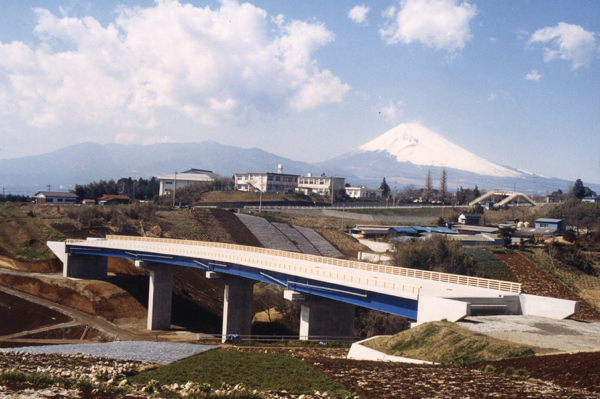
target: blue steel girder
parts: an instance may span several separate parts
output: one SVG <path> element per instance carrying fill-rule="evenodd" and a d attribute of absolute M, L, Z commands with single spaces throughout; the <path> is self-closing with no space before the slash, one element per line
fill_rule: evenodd
<path fill-rule="evenodd" d="M 356 289 L 274 271 L 270 271 L 227 262 L 215 261 L 208 259 L 175 255 L 162 255 L 139 251 L 135 251 L 107 248 L 95 248 L 73 245 L 67 245 L 67 252 L 73 254 L 126 258 L 135 260 L 176 265 L 217 272 L 282 286 L 295 291 L 322 297 L 401 316 L 416 320 L 418 301 L 375 292 Z"/>

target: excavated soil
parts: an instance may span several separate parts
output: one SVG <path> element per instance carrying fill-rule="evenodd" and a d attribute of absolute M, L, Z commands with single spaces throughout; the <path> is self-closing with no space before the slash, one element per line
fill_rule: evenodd
<path fill-rule="evenodd" d="M 30 261 L 21 261 L 13 259 L 12 258 L 0 255 L 0 268 L 25 271 L 32 272 L 45 273 L 49 273 L 58 272 L 62 270 L 62 263 L 57 259 L 48 260 Z"/>
<path fill-rule="evenodd" d="M 64 340 L 92 340 L 97 339 L 103 335 L 102 333 L 95 329 L 82 325 L 59 328 L 40 332 L 34 334 L 30 334 L 19 337 L 21 339 L 41 339 Z"/>
<path fill-rule="evenodd" d="M 468 367 L 477 369 L 482 368 L 489 364 L 493 365 L 499 373 L 503 373 L 506 368 L 511 367 L 516 370 L 521 369 L 526 369 L 529 377 L 542 380 L 549 381 L 563 387 L 570 387 L 587 390 L 591 392 L 600 393 L 600 352 L 579 352 L 581 353 L 551 355 L 527 358 L 503 360 L 494 362 L 482 362 L 469 364 Z"/>
<path fill-rule="evenodd" d="M 346 359 L 347 349 L 301 348 L 249 348 L 237 347 L 224 350 L 257 351 L 284 353 L 301 359 L 346 386 L 347 389 L 359 395 L 361 399 L 402 398 L 479 398 L 488 397 L 511 398 L 600 398 L 600 388 L 592 382 L 577 382 L 583 380 L 572 376 L 597 373 L 598 365 L 594 363 L 586 363 L 585 358 L 571 366 L 565 364 L 562 369 L 534 378 L 511 377 L 503 375 L 497 365 L 497 373 L 485 373 L 479 370 L 477 366 L 469 367 L 431 365 L 418 365 L 384 362 L 362 361 Z M 534 369 L 533 364 L 538 364 L 541 369 L 547 360 L 545 356 L 521 360 L 529 360 L 533 363 L 529 368 Z M 557 377 L 561 373 L 570 375 L 570 379 Z M 549 380 L 537 379 L 542 377 Z"/>
<path fill-rule="evenodd" d="M 111 320 L 122 318 L 135 318 L 142 319 L 146 317 L 147 312 L 145 307 L 128 292 L 115 285 L 119 278 L 110 278 L 106 281 L 90 280 L 75 280 L 37 276 L 33 277 L 18 275 L 0 274 L 0 284 L 22 292 L 37 296 L 68 307 L 93 315 L 99 315 Z"/>
<path fill-rule="evenodd" d="M 27 331 L 37 329 L 43 327 L 55 325 L 67 322 L 71 320 L 68 316 L 42 306 L 32 303 L 2 292 L 0 292 L 0 336 L 14 334 L 23 331 Z"/>
<path fill-rule="evenodd" d="M 588 303 L 576 294 L 559 280 L 552 276 L 532 262 L 519 254 L 494 254 L 511 269 L 523 287 L 523 292 L 529 294 L 554 297 L 564 299 L 579 301 L 579 312 L 571 318 L 578 320 L 582 320 L 595 321 L 600 320 L 600 313 L 597 311 Z"/>

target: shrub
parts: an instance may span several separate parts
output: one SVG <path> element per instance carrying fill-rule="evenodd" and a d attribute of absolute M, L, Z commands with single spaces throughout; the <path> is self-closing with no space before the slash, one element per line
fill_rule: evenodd
<path fill-rule="evenodd" d="M 576 240 L 577 236 L 574 230 L 567 230 L 563 235 L 563 239 L 568 242 L 572 243 Z"/>
<path fill-rule="evenodd" d="M 515 373 L 515 369 L 512 367 L 507 367 L 504 372 L 505 375 L 509 376 L 513 376 Z"/>
<path fill-rule="evenodd" d="M 497 370 L 496 369 L 494 366 L 490 365 L 486 365 L 483 371 L 486 373 L 493 373 Z"/>
<path fill-rule="evenodd" d="M 399 244 L 396 249 L 395 257 L 396 265 L 409 268 L 450 273 L 467 275 L 471 275 L 474 271 L 474 265 L 473 260 L 469 257 L 464 248 L 459 242 L 448 239 L 440 235 L 435 235 L 430 238 L 423 240 L 416 240 Z"/>
<path fill-rule="evenodd" d="M 526 377 L 528 374 L 527 370 L 523 369 L 518 369 L 517 371 L 516 369 L 515 375 L 521 377 Z"/>

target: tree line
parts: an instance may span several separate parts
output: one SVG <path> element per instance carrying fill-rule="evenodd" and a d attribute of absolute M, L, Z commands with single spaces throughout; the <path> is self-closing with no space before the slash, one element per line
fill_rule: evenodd
<path fill-rule="evenodd" d="M 105 194 L 114 195 L 126 195 L 135 200 L 151 200 L 159 194 L 159 182 L 157 178 L 153 177 L 149 179 L 139 178 L 137 181 L 129 177 L 127 178 L 122 178 L 116 181 L 112 179 L 107 181 L 105 180 L 96 181 L 83 185 L 76 185 L 74 190 L 69 190 L 78 196 L 78 200 L 89 199 L 96 199 Z"/>

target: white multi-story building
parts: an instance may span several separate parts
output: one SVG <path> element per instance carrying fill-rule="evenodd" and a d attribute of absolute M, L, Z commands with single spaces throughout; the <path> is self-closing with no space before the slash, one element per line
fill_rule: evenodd
<path fill-rule="evenodd" d="M 190 169 L 190 170 L 180 173 L 169 174 L 169 175 L 158 176 L 160 186 L 159 189 L 159 195 L 163 195 L 173 191 L 176 188 L 181 188 L 190 184 L 194 184 L 205 183 L 214 181 L 216 176 L 212 171 L 197 169 Z"/>
<path fill-rule="evenodd" d="M 364 186 L 356 186 L 354 187 L 345 187 L 345 191 L 348 196 L 352 198 L 378 199 L 381 199 L 383 195 L 383 189 L 369 189 Z"/>
<path fill-rule="evenodd" d="M 236 191 L 245 191 L 269 193 L 290 193 L 294 192 L 298 185 L 298 175 L 286 174 L 282 173 L 283 169 L 283 165 L 278 165 L 278 173 L 266 172 L 258 172 L 236 173 L 234 175 Z"/>
<path fill-rule="evenodd" d="M 324 175 L 318 176 L 313 176 L 312 173 L 308 173 L 306 177 L 301 176 L 298 180 L 298 187 L 296 191 L 308 195 L 314 194 L 321 195 L 331 195 L 331 188 L 335 192 L 339 190 L 343 190 L 345 185 L 345 178 L 341 177 L 328 177 Z"/>

